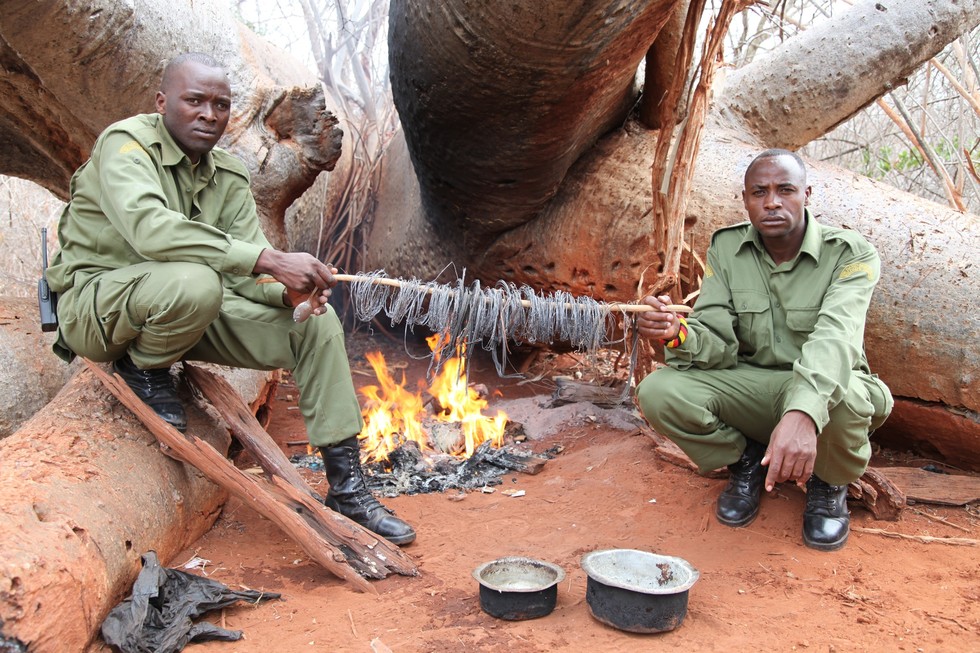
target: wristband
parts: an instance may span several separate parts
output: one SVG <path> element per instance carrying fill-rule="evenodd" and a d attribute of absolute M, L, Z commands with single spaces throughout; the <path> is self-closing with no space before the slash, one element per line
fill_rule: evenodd
<path fill-rule="evenodd" d="M 679 324 L 679 330 L 677 335 L 671 341 L 663 340 L 661 341 L 664 346 L 668 348 L 675 348 L 680 346 L 686 341 L 688 333 L 688 325 L 686 319 L 682 316 L 678 316 Z"/>

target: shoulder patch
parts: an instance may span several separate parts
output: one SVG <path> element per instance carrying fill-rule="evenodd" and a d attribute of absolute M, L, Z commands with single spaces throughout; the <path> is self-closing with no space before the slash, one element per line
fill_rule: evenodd
<path fill-rule="evenodd" d="M 709 263 L 705 263 L 703 277 L 705 279 L 713 277 L 714 273 L 713 269 Z"/>
<path fill-rule="evenodd" d="M 129 140 L 120 147 L 118 151 L 119 154 L 126 154 L 135 150 L 139 150 L 145 153 L 145 150 L 140 143 L 135 140 Z"/>
<path fill-rule="evenodd" d="M 861 274 L 865 274 L 870 281 L 874 281 L 874 272 L 871 266 L 862 262 L 856 262 L 845 265 L 839 275 L 839 279 L 843 280 L 855 275 Z"/>

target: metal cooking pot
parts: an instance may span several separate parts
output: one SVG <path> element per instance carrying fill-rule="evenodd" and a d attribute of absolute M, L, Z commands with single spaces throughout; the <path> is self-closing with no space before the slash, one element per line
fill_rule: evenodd
<path fill-rule="evenodd" d="M 699 578 L 699 572 L 689 563 L 681 558 L 628 549 L 612 549 L 589 553 L 582 557 L 581 565 L 588 576 L 586 599 L 593 617 L 599 621 L 622 630 L 638 633 L 653 633 L 673 630 L 681 624 L 687 612 L 688 591 Z"/>
<path fill-rule="evenodd" d="M 504 620 L 523 620 L 541 617 L 551 613 L 557 602 L 557 585 L 565 578 L 565 572 L 558 566 L 548 562 L 522 557 L 507 557 L 481 564 L 471 573 L 480 585 L 480 606 L 487 614 Z"/>

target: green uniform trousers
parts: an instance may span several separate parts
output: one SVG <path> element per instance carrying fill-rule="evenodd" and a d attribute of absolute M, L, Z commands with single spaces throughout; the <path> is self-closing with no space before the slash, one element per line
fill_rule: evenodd
<path fill-rule="evenodd" d="M 737 462 L 746 445 L 745 437 L 767 446 L 773 430 L 783 414 L 783 403 L 793 381 L 793 371 L 780 371 L 743 365 L 734 368 L 705 370 L 694 368 L 682 371 L 667 367 L 660 368 L 645 378 L 637 387 L 637 401 L 644 416 L 657 431 L 677 444 L 704 473 Z M 869 434 L 884 422 L 894 405 L 890 393 L 875 377 L 854 372 L 842 402 L 830 410 L 830 421 L 818 435 L 814 473 L 829 484 L 840 485 L 854 481 L 864 473 L 871 455 Z"/>
<path fill-rule="evenodd" d="M 223 287 L 220 275 L 208 266 L 182 262 L 148 262 L 102 273 L 78 289 L 71 288 L 59 297 L 60 337 L 74 353 L 99 362 L 113 361 L 128 353 L 137 366 L 145 369 L 167 367 L 181 359 L 262 370 L 291 369 L 300 394 L 299 405 L 312 446 L 332 445 L 360 432 L 363 424 L 346 354 L 342 325 L 330 306 L 326 313 L 297 324 L 292 319 L 292 309 L 269 306 L 243 297 Z"/>

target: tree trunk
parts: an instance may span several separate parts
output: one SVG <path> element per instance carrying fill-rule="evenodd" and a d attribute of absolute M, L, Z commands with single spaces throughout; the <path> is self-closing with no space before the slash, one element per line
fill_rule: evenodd
<path fill-rule="evenodd" d="M 779 147 L 795 150 L 826 133 L 896 86 L 900 86 L 913 71 L 938 53 L 948 44 L 980 23 L 980 0 L 917 0 L 913 2 L 864 0 L 842 14 L 789 40 L 780 48 L 731 73 L 719 102 L 719 118 L 738 123 L 764 147 Z"/>
<path fill-rule="evenodd" d="M 53 400 L 11 436 L 0 443 L 0 643 L 20 642 L 36 653 L 84 650 L 109 610 L 127 594 L 140 568 L 140 554 L 153 549 L 164 562 L 208 531 L 227 496 L 193 468 L 174 461 L 160 452 L 154 439 L 127 409 L 121 407 L 87 369 L 80 371 Z M 225 427 L 188 401 L 189 420 L 195 433 L 225 453 L 230 440 Z"/>
<path fill-rule="evenodd" d="M 678 0 L 611 0 L 599 4 L 586 0 L 552 0 L 530 3 L 488 4 L 479 0 L 408 0 L 391 4 L 389 47 L 393 94 L 422 190 L 423 203 L 452 240 L 465 239 L 469 249 L 479 249 L 487 238 L 532 219 L 554 197 L 570 165 L 606 131 L 622 124 L 635 100 L 634 80 L 637 67 Z"/>
<path fill-rule="evenodd" d="M 66 200 L 70 175 L 86 160 L 97 135 L 110 123 L 137 113 L 154 112 L 154 97 L 166 60 L 178 53 L 191 50 L 212 53 L 229 70 L 234 98 L 233 115 L 220 145 L 240 157 L 249 169 L 263 227 L 273 245 L 286 246 L 283 218 L 286 208 L 312 183 L 319 171 L 332 169 L 340 154 L 341 131 L 333 114 L 327 110 L 321 86 L 305 68 L 272 48 L 234 20 L 225 5 L 211 0 L 188 2 L 147 1 L 136 4 L 123 0 L 6 0 L 0 4 L 0 61 L 5 73 L 0 80 L 0 173 L 28 178 Z"/>
<path fill-rule="evenodd" d="M 37 303 L 35 299 L 0 297 L 0 389 L 0 440 L 10 435 L 54 397 L 66 383 L 78 366 L 68 366 L 52 352 L 51 347 L 55 335 L 41 333 Z"/>

